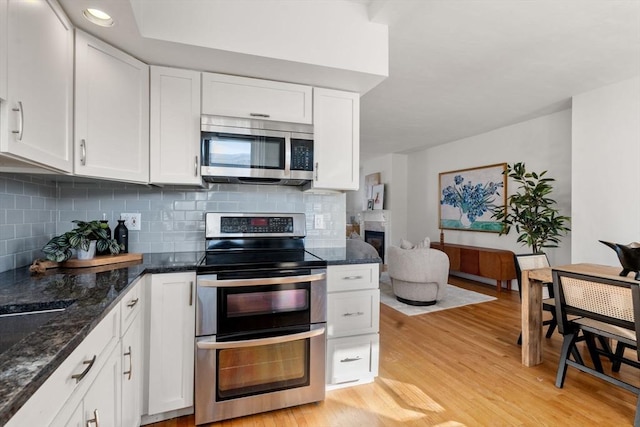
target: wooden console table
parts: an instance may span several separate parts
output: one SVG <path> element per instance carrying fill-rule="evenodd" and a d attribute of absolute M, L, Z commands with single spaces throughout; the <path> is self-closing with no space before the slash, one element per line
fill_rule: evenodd
<path fill-rule="evenodd" d="M 450 262 L 450 269 L 456 271 L 496 280 L 497 291 L 500 292 L 502 287 L 502 282 L 506 281 L 506 288 L 511 291 L 511 280 L 516 278 L 513 252 L 505 250 L 453 244 L 441 244 L 432 242 L 430 247 L 444 252 L 448 255 Z"/>

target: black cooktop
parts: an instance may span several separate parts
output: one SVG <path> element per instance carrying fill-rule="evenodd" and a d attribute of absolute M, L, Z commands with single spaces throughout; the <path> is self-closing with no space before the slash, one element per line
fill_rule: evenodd
<path fill-rule="evenodd" d="M 237 240 L 216 240 L 208 241 L 208 247 L 206 253 L 197 270 L 200 273 L 246 270 L 251 269 L 282 269 L 305 268 L 319 268 L 326 267 L 326 261 L 305 250 L 302 240 L 292 239 L 249 239 Z"/>

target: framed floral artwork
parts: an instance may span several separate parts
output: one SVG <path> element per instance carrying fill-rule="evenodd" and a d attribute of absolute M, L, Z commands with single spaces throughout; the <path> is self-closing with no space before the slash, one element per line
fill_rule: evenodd
<path fill-rule="evenodd" d="M 496 208 L 506 209 L 507 178 L 506 173 L 506 163 L 492 165 L 446 172 L 439 173 L 439 229 L 449 229 L 492 232 L 500 233 L 503 228 L 503 223 L 491 217 L 493 212 Z"/>

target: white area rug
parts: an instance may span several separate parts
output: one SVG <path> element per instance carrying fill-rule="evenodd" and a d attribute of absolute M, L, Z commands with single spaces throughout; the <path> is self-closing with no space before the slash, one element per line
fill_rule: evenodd
<path fill-rule="evenodd" d="M 443 300 L 439 301 L 434 305 L 428 306 L 414 306 L 402 303 L 396 299 L 393 293 L 388 273 L 384 272 L 380 278 L 380 302 L 408 316 L 413 316 L 467 305 L 474 304 L 496 300 L 496 298 L 476 292 L 464 289 L 448 284 L 446 296 Z"/>

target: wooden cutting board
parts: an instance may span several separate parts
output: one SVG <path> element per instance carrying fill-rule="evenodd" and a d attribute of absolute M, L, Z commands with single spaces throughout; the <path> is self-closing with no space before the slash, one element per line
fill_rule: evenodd
<path fill-rule="evenodd" d="M 73 258 L 61 263 L 60 267 L 69 268 L 75 268 L 90 267 L 131 261 L 142 260 L 144 255 L 140 253 L 127 253 L 125 254 L 107 255 L 95 256 L 94 258 L 87 260 L 82 260 L 75 258 Z"/>
<path fill-rule="evenodd" d="M 95 256 L 94 258 L 87 260 L 82 260 L 75 258 L 73 258 L 61 263 L 57 263 L 49 260 L 36 260 L 29 269 L 33 272 L 42 272 L 47 269 L 58 268 L 83 268 L 128 262 L 137 261 L 141 261 L 143 258 L 143 254 L 139 253 L 125 253 L 127 254 L 107 255 Z"/>

